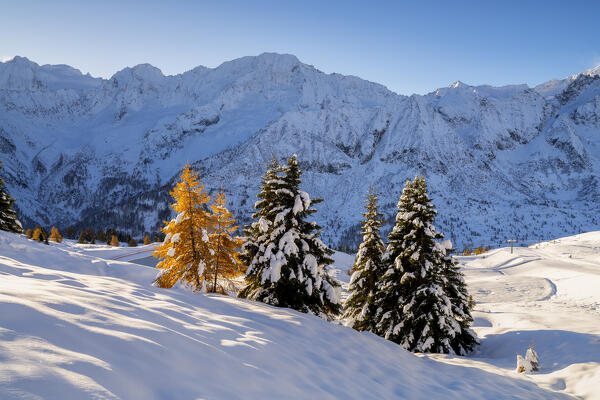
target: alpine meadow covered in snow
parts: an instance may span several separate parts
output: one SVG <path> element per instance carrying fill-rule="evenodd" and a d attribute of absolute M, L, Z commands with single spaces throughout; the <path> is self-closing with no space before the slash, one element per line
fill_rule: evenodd
<path fill-rule="evenodd" d="M 571 399 L 600 400 L 600 71 L 596 24 L 600 5 L 523 2 L 344 2 L 185 2 L 42 2 L 4 3 L 0 20 L 0 58 L 0 400 L 81 399 L 416 399 Z M 403 95 L 402 87 L 422 94 Z"/>

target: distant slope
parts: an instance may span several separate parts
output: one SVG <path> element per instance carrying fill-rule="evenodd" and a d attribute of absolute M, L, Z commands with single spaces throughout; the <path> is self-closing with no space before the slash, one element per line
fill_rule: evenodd
<path fill-rule="evenodd" d="M 434 357 L 453 364 L 477 367 L 490 372 L 515 376 L 516 354 L 523 355 L 528 347 L 533 344 L 540 358 L 540 372 L 528 374 L 527 378 L 543 387 L 556 390 L 590 400 L 600 400 L 600 232 L 590 232 L 569 237 L 560 238 L 526 247 L 516 247 L 511 255 L 510 248 L 495 249 L 480 256 L 460 257 L 471 293 L 475 301 L 475 330 L 481 339 L 481 346 L 474 355 L 459 358 L 438 356 Z"/>
<path fill-rule="evenodd" d="M 383 339 L 324 321 L 313 316 L 223 296 L 191 293 L 181 289 L 158 289 L 150 286 L 156 270 L 132 264 L 105 260 L 80 253 L 77 245 L 66 244 L 46 246 L 0 231 L 0 397 L 4 399 L 79 398 L 168 399 L 208 398 L 213 399 L 341 399 L 435 399 L 479 399 L 483 398 L 558 399 L 566 396 L 543 390 L 525 380 L 503 377 L 476 369 L 449 365 L 416 356 Z"/>
<path fill-rule="evenodd" d="M 249 217 L 264 166 L 275 153 L 280 159 L 297 152 L 304 172 L 303 186 L 312 196 L 325 198 L 316 217 L 324 227 L 325 240 L 332 245 L 357 243 L 356 229 L 369 184 L 379 190 L 384 213 L 390 218 L 406 178 L 425 173 L 439 214 L 438 225 L 457 246 L 497 245 L 510 236 L 535 241 L 599 228 L 600 201 L 600 80 L 597 69 L 530 88 L 523 84 L 503 87 L 472 86 L 459 82 L 423 96 L 403 96 L 356 77 L 324 73 L 290 55 L 267 53 L 226 62 L 215 69 L 200 67 L 176 76 L 166 76 L 148 63 L 121 70 L 108 80 L 93 78 L 67 66 L 41 66 L 20 56 L 0 65 L 0 158 L 4 163 L 3 175 L 25 222 L 100 228 L 112 226 L 140 236 L 144 231 L 156 231 L 161 220 L 168 218 L 168 188 L 186 160 L 193 162 L 210 190 L 225 187 L 234 210 L 244 223 Z"/>

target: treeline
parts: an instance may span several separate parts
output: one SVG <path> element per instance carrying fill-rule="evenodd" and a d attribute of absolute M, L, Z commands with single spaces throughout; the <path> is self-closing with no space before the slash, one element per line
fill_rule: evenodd
<path fill-rule="evenodd" d="M 83 229 L 78 234 L 71 228 L 66 228 L 64 237 L 56 227 L 52 226 L 49 235 L 47 230 L 38 224 L 35 228 L 26 229 L 24 233 L 30 239 L 48 244 L 48 240 L 60 243 L 66 238 L 73 239 L 77 238 L 77 243 L 82 244 L 104 244 L 118 247 L 121 243 L 125 243 L 130 247 L 134 247 L 140 244 L 148 245 L 152 243 L 161 241 L 161 235 L 155 234 L 153 241 L 148 233 L 139 241 L 132 237 L 130 234 L 111 228 L 104 230 Z"/>

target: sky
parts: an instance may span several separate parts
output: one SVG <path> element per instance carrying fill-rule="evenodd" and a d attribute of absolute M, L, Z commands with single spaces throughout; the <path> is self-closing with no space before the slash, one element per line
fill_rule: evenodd
<path fill-rule="evenodd" d="M 127 66 L 150 63 L 169 75 L 181 73 L 200 65 L 215 67 L 226 61 L 245 56 L 271 52 L 294 54 L 303 62 L 326 72 L 353 75 L 382 84 L 400 94 L 427 93 L 459 80 L 472 85 L 538 84 L 554 78 L 564 78 L 600 64 L 599 1 L 532 1 L 374 1 L 292 1 L 231 0 L 209 1 L 56 1 L 0 0 L 0 60 L 6 61 L 16 55 L 24 56 L 40 64 L 68 64 L 86 73 L 107 78 Z"/>

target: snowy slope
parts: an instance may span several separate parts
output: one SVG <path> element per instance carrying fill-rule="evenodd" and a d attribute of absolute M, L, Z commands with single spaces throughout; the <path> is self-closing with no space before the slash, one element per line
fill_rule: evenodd
<path fill-rule="evenodd" d="M 562 394 L 542 389 L 522 377 L 506 377 L 473 368 L 450 365 L 414 355 L 383 339 L 324 321 L 313 316 L 219 295 L 196 294 L 180 289 L 158 289 L 149 285 L 156 273 L 152 268 L 85 255 L 80 246 L 68 243 L 46 246 L 0 231 L 0 397 L 4 399 L 72 398 L 177 399 L 203 398 L 220 399 L 304 399 L 309 398 L 388 399 L 395 398 L 418 399 L 444 398 L 469 399 L 493 398 L 545 399 L 568 398 Z M 123 254 L 123 249 L 107 249 L 108 253 Z"/>
<path fill-rule="evenodd" d="M 275 153 L 280 159 L 297 152 L 304 173 L 303 188 L 313 196 L 325 198 L 316 217 L 324 227 L 325 240 L 332 245 L 356 243 L 356 229 L 369 183 L 379 190 L 384 214 L 391 216 L 405 180 L 419 173 L 426 174 L 440 217 L 437 223 L 457 246 L 497 245 L 509 237 L 535 241 L 598 228 L 600 155 L 600 81 L 597 69 L 530 88 L 523 84 L 503 87 L 473 86 L 459 82 L 423 96 L 403 96 L 356 77 L 324 73 L 290 55 L 266 53 L 259 56 L 239 58 L 214 68 L 199 67 L 176 76 L 166 76 L 148 63 L 121 70 L 108 80 L 93 78 L 67 66 L 41 66 L 20 56 L 0 65 L 0 159 L 4 164 L 3 175 L 27 226 L 36 223 L 101 228 L 112 226 L 141 237 L 143 231 L 156 231 L 160 221 L 169 217 L 168 187 L 186 160 L 194 162 L 209 190 L 223 186 L 229 194 L 231 208 L 246 223 L 267 161 Z"/>
<path fill-rule="evenodd" d="M 534 344 L 540 358 L 540 372 L 529 374 L 528 379 L 544 387 L 589 399 L 600 399 L 600 232 L 592 232 L 536 244 L 529 247 L 516 247 L 513 254 L 506 248 L 494 250 L 480 256 L 460 257 L 471 293 L 477 303 L 474 314 L 476 332 L 481 339 L 481 346 L 472 357 L 464 358 L 436 356 L 435 358 L 454 364 L 472 366 L 491 372 L 511 376 L 515 376 L 516 354 L 523 355 L 530 344 Z"/>

